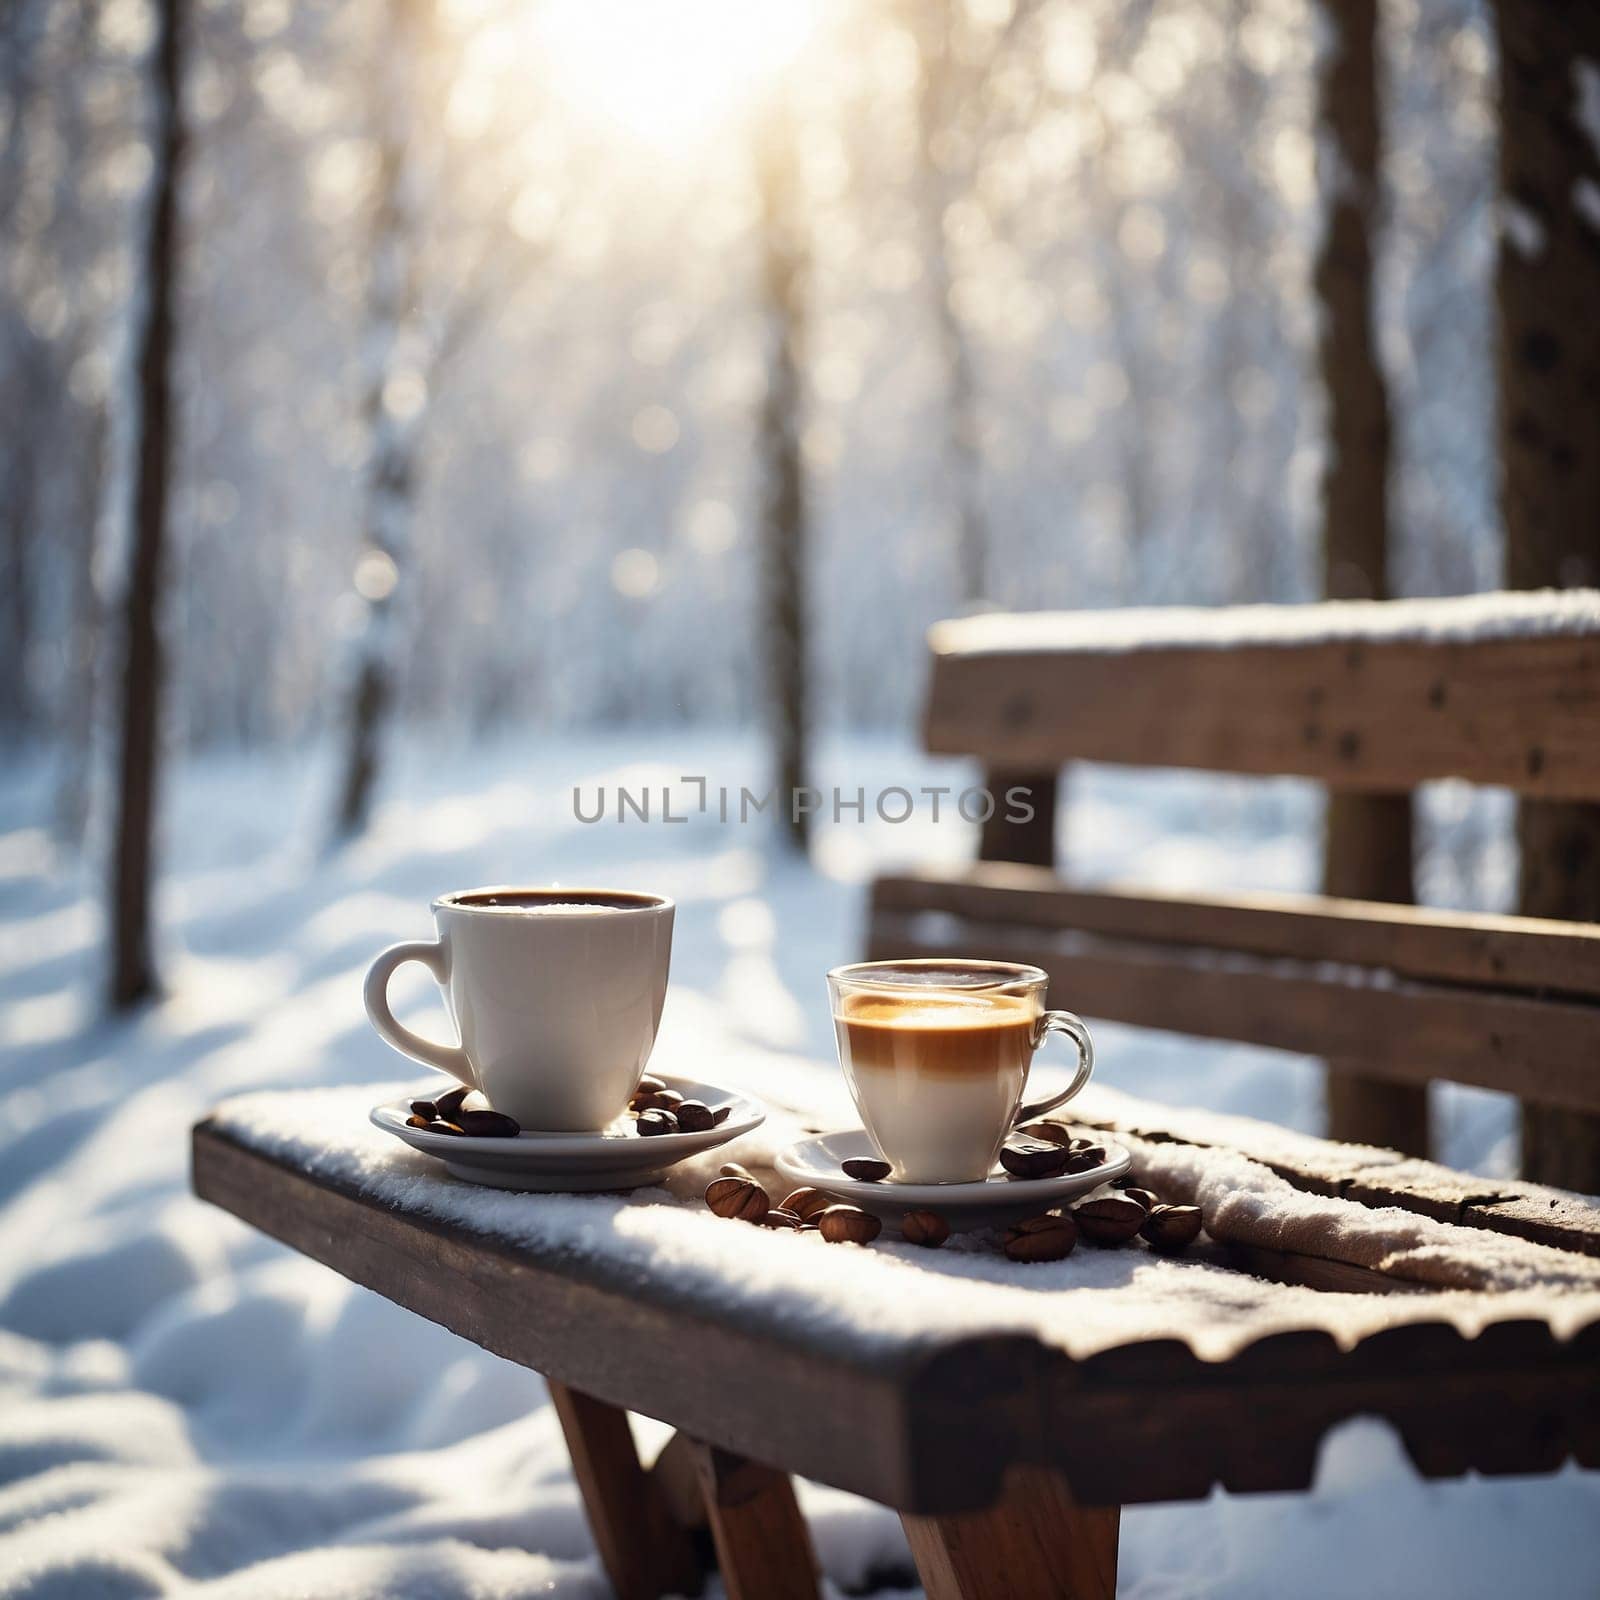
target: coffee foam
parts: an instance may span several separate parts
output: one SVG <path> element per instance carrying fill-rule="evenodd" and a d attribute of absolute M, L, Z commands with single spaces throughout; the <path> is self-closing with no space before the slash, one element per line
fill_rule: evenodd
<path fill-rule="evenodd" d="M 846 996 L 840 1010 L 841 1021 L 870 1024 L 874 1027 L 922 1031 L 942 1031 L 1000 1027 L 1031 1023 L 1034 1014 L 1031 1003 L 1026 997 L 1001 993 L 970 994 L 952 993 L 931 994 L 911 991 L 891 993 L 863 993 Z"/>

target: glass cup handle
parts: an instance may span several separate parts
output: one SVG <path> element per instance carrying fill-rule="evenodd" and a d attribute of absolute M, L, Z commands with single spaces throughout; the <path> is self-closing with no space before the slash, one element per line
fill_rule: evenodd
<path fill-rule="evenodd" d="M 1070 1012 L 1055 1010 L 1043 1012 L 1034 1030 L 1033 1044 L 1036 1050 L 1050 1033 L 1059 1033 L 1071 1037 L 1077 1048 L 1080 1063 L 1069 1085 L 1065 1090 L 1039 1101 L 1026 1104 L 1019 1109 L 1014 1120 L 1019 1125 L 1041 1116 L 1075 1097 L 1091 1079 L 1094 1063 L 1094 1049 L 1088 1029 L 1079 1017 Z"/>

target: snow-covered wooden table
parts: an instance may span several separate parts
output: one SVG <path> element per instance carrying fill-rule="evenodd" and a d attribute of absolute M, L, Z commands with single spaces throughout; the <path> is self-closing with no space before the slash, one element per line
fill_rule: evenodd
<path fill-rule="evenodd" d="M 809 1548 L 786 1475 L 797 1472 L 898 1508 L 930 1596 L 1111 1595 L 1119 1505 L 1308 1486 L 1325 1430 L 1358 1413 L 1389 1419 L 1424 1475 L 1553 1471 L 1569 1459 L 1600 1466 L 1600 1254 L 1600 1212 L 1553 1192 L 1481 1181 L 1237 1119 L 1186 1115 L 1091 1089 L 1074 1108 L 1130 1145 L 1141 1180 L 1204 1206 L 1210 1237 L 1185 1259 L 1084 1246 L 1060 1263 L 1013 1264 L 975 1235 L 930 1252 L 884 1239 L 864 1249 L 714 1217 L 698 1197 L 729 1155 L 761 1174 L 798 1122 L 786 1117 L 676 1173 L 667 1186 L 623 1196 L 534 1196 L 473 1189 L 365 1124 L 372 1088 L 255 1095 L 224 1104 L 194 1132 L 195 1191 L 359 1283 L 550 1379 L 602 1557 L 624 1600 L 697 1587 L 696 1530 L 709 1526 L 728 1593 L 771 1600 L 816 1593 Z M 681 1431 L 648 1473 L 635 1456 L 625 1410 L 662 1418 Z M 1518 1235 L 1541 1210 L 1564 1249 Z"/>

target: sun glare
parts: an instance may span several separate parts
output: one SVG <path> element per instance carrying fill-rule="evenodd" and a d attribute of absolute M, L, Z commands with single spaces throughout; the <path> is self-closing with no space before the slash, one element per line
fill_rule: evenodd
<path fill-rule="evenodd" d="M 550 0 L 539 12 L 534 37 L 551 79 L 575 109 L 660 148 L 684 147 L 742 114 L 770 88 L 798 55 L 816 28 L 821 0 Z"/>

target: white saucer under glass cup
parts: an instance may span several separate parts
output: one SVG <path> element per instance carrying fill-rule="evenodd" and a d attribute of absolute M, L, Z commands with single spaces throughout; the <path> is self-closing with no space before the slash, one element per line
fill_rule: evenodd
<path fill-rule="evenodd" d="M 1023 1100 L 1034 1053 L 1050 1035 L 1065 1036 L 1075 1048 L 1076 1068 L 1066 1088 L 1029 1106 L 1035 1116 L 1070 1101 L 1091 1078 L 1095 1054 L 1087 1028 L 1074 1013 L 1044 1008 L 1049 975 L 1035 966 L 983 960 L 929 958 L 861 963 L 834 969 L 827 977 L 841 1065 L 866 1132 L 891 1171 L 890 1182 L 926 1184 L 981 1183 L 988 1179 Z"/>

